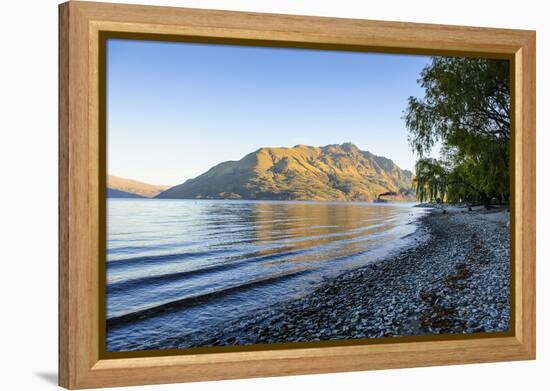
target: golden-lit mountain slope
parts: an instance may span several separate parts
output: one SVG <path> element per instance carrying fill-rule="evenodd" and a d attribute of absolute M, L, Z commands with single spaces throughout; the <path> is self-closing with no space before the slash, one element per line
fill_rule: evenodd
<path fill-rule="evenodd" d="M 168 188 L 168 186 L 163 186 L 153 185 L 133 180 L 110 175 L 107 175 L 107 197 L 122 198 L 133 197 L 131 198 L 141 197 L 152 198 L 156 196 L 162 191 Z"/>
<path fill-rule="evenodd" d="M 156 197 L 163 198 L 249 199 L 292 200 L 333 200 L 366 201 L 376 199 L 379 194 L 387 192 L 394 192 L 398 194 L 394 199 L 402 200 L 415 198 L 412 188 L 412 172 L 401 169 L 389 159 L 359 150 L 354 144 L 347 143 L 340 145 L 330 145 L 323 147 L 315 147 L 300 145 L 290 148 L 262 148 L 245 156 L 240 160 L 220 163 L 201 175 L 162 192 Z"/>

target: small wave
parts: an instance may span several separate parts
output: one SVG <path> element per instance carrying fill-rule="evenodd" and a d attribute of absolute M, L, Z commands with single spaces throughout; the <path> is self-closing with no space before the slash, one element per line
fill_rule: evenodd
<path fill-rule="evenodd" d="M 273 283 L 280 280 L 296 277 L 310 272 L 310 269 L 300 269 L 250 281 L 245 283 L 231 286 L 225 288 L 191 296 L 184 297 L 147 308 L 116 316 L 111 317 L 106 320 L 108 328 L 155 316 L 181 308 L 186 307 L 193 306 L 204 303 L 210 300 L 234 293 L 266 284 Z"/>
<path fill-rule="evenodd" d="M 109 261 L 107 263 L 107 267 L 110 271 L 112 269 L 123 268 L 129 266 L 144 266 L 152 263 L 176 261 L 192 258 L 199 258 L 214 255 L 219 255 L 219 254 L 235 252 L 235 250 L 225 249 L 217 249 L 215 250 L 210 250 L 194 252 L 188 252 L 164 254 L 140 256 L 125 258 Z"/>
<path fill-rule="evenodd" d="M 198 276 L 215 272 L 224 271 L 252 263 L 264 261 L 269 261 L 285 257 L 296 256 L 308 251 L 307 249 L 271 253 L 262 255 L 258 255 L 258 253 L 247 254 L 243 256 L 231 258 L 233 261 L 229 261 L 220 262 L 210 266 L 195 268 L 197 269 L 186 270 L 170 273 L 154 275 L 147 275 L 147 276 L 113 282 L 107 285 L 107 294 L 116 294 L 145 285 L 150 285 L 161 282 L 169 282 L 178 280 L 184 278 Z"/>

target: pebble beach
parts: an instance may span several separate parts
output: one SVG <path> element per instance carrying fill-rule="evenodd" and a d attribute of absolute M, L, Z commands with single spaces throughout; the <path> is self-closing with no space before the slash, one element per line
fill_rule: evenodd
<path fill-rule="evenodd" d="M 341 275 L 328 281 L 306 296 L 272 306 L 224 324 L 170 341 L 163 341 L 164 347 L 178 348 L 315 341 L 369 338 L 508 331 L 510 318 L 510 260 L 509 213 L 507 209 L 469 210 L 460 206 L 433 210 L 417 222 L 418 226 L 413 236 L 413 245 L 388 258 Z"/>

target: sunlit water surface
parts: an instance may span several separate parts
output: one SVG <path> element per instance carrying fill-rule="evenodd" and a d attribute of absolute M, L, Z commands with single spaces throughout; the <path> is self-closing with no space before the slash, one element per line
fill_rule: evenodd
<path fill-rule="evenodd" d="M 277 202 L 261 201 L 114 199 L 107 199 L 107 351 L 146 349 L 153 344 L 161 348 L 163 339 L 176 337 L 185 342 L 185 335 L 269 306 L 277 302 L 301 296 L 311 291 L 325 279 L 372 262 L 408 244 L 410 235 L 416 228 L 414 221 L 426 211 L 406 203 Z"/>

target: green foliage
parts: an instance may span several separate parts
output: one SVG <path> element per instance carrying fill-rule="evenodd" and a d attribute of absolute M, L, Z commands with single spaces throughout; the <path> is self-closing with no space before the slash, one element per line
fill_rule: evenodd
<path fill-rule="evenodd" d="M 509 62 L 502 60 L 478 59 L 458 57 L 433 57 L 430 65 L 423 70 L 418 81 L 426 93 L 422 99 L 410 96 L 404 118 L 409 132 L 409 141 L 413 150 L 419 157 L 416 166 L 416 185 L 417 197 L 422 201 L 439 199 L 450 202 L 482 202 L 487 206 L 490 199 L 494 197 L 503 202 L 509 199 L 509 155 L 510 119 Z M 443 157 L 439 160 L 428 158 L 429 153 L 437 141 L 442 145 Z"/>
<path fill-rule="evenodd" d="M 417 197 L 421 202 L 428 200 L 444 199 L 447 191 L 448 170 L 444 167 L 443 163 L 435 159 L 427 158 L 419 160 L 416 164 L 416 176 L 414 180 Z"/>

